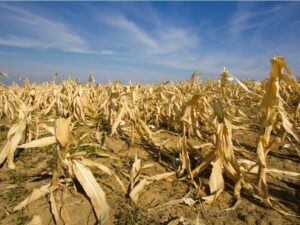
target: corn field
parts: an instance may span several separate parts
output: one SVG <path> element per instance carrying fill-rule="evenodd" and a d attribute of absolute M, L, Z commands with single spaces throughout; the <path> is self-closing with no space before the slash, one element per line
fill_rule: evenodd
<path fill-rule="evenodd" d="M 81 82 L 77 79 L 67 79 L 58 84 L 54 81 L 41 83 L 31 83 L 23 76 L 21 85 L 15 83 L 9 86 L 2 84 L 0 88 L 0 116 L 1 120 L 0 171 L 0 207 L 3 224 L 16 223 L 16 218 L 24 218 L 23 224 L 216 224 L 216 216 L 224 214 L 231 216 L 247 207 L 261 207 L 286 222 L 300 223 L 299 217 L 300 161 L 300 89 L 283 57 L 275 56 L 270 59 L 271 67 L 269 76 L 263 81 L 240 81 L 225 68 L 221 72 L 218 80 L 201 80 L 201 75 L 196 71 L 191 77 L 179 82 L 169 81 L 164 83 L 150 84 L 131 83 L 124 85 L 118 81 L 105 84 L 96 84 L 91 74 L 87 83 Z M 26 173 L 25 168 L 29 168 L 24 183 L 28 184 L 27 193 L 16 200 L 5 199 L 6 193 L 19 187 L 23 182 L 12 181 L 12 174 L 17 178 Z M 71 210 L 74 205 L 80 206 L 85 201 L 90 212 L 79 220 L 76 212 Z M 49 218 L 31 207 L 42 202 L 49 210 Z M 239 221 L 243 224 L 256 222 L 247 215 Z M 291 192 L 292 201 L 277 193 Z M 34 156 L 46 154 L 43 160 L 34 161 Z M 120 213 L 125 207 L 130 213 Z M 183 209 L 171 211 L 177 207 L 187 207 Z M 224 199 L 231 199 L 224 206 Z M 21 213 L 28 216 L 17 217 Z M 210 211 L 217 207 L 218 211 Z"/>

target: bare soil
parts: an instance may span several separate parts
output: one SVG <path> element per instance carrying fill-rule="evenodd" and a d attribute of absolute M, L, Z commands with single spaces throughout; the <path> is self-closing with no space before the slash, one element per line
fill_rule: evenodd
<path fill-rule="evenodd" d="M 186 179 L 179 179 L 174 176 L 170 179 L 155 182 L 144 189 L 139 198 L 138 205 L 133 204 L 129 197 L 125 195 L 114 178 L 97 170 L 92 171 L 105 192 L 110 209 L 110 216 L 108 224 L 167 224 L 174 220 L 174 224 L 193 224 L 197 216 L 203 224 L 255 224 L 259 225 L 300 224 L 300 219 L 296 217 L 285 216 L 259 202 L 246 193 L 242 193 L 242 201 L 235 209 L 227 211 L 234 203 L 233 190 L 230 182 L 226 182 L 226 189 L 212 205 L 206 205 L 199 201 L 193 206 L 181 203 L 162 206 L 162 204 L 181 198 L 188 195 L 196 199 L 199 194 L 190 181 Z M 50 210 L 50 204 L 48 196 L 42 198 L 30 204 L 23 210 L 15 212 L 11 209 L 29 195 L 33 189 L 51 181 L 51 173 L 55 165 L 56 146 L 54 145 L 46 148 L 18 150 L 15 160 L 16 166 L 16 171 L 9 171 L 4 165 L 0 170 L 0 225 L 7 225 L 11 224 L 20 225 L 28 223 L 33 215 L 41 215 L 44 224 L 51 225 L 55 223 Z M 106 150 L 93 147 L 75 147 L 79 145 L 71 145 L 68 151 L 86 151 L 91 153 L 89 157 L 96 161 L 100 162 L 112 169 L 121 179 L 125 185 L 129 185 L 129 175 L 136 151 L 144 166 L 153 162 L 154 166 L 142 170 L 142 175 L 154 175 L 165 172 L 177 170 L 177 162 L 169 158 L 175 153 L 169 152 L 162 152 L 160 161 L 157 151 L 154 147 L 141 143 L 129 146 L 125 141 L 118 139 L 106 138 Z M 55 198 L 64 200 L 73 225 L 96 224 L 95 216 L 90 201 L 78 183 L 71 183 L 67 189 L 60 189 Z M 287 211 L 300 215 L 300 187 L 283 182 L 269 176 L 268 181 L 270 194 L 286 207 Z M 268 157 L 268 165 L 275 168 L 300 172 L 300 158 L 295 151 L 288 149 L 281 149 L 277 152 L 271 152 Z M 255 158 L 255 149 L 257 137 L 256 132 L 247 131 L 234 134 L 236 145 L 244 148 L 246 152 Z M 208 194 L 208 182 L 209 174 L 203 174 L 195 179 L 203 184 L 202 194 Z M 120 159 L 103 158 L 94 156 L 96 151 L 107 151 Z M 0 149 L 5 143 L 7 130 L 3 129 L 0 134 Z M 177 222 L 179 217 L 186 222 Z M 73 138 L 79 140 L 79 134 Z M 83 142 L 92 142 L 88 138 Z"/>

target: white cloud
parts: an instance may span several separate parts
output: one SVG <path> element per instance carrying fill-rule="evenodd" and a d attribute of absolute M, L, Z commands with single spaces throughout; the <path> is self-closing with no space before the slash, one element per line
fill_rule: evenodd
<path fill-rule="evenodd" d="M 103 50 L 99 52 L 100 54 L 105 55 L 115 55 L 117 54 L 113 51 L 109 50 Z"/>
<path fill-rule="evenodd" d="M 118 16 L 113 17 L 115 18 L 110 18 L 107 20 L 105 21 L 107 22 L 113 26 L 117 27 L 126 31 L 127 33 L 127 35 L 129 35 L 133 37 L 142 43 L 148 46 L 148 47 L 153 48 L 155 49 L 159 47 L 155 40 L 149 36 L 149 34 L 138 26 L 137 24 L 120 15 Z"/>
<path fill-rule="evenodd" d="M 13 36 L 8 36 L 10 37 L 2 38 L 0 36 L 0 45 L 14 46 L 17 47 L 31 47 L 44 45 L 42 44 L 44 43 L 37 40 L 30 38 L 25 38 Z"/>
<path fill-rule="evenodd" d="M 3 16 L 6 21 L 14 25 L 15 28 L 22 30 L 25 34 L 21 36 L 13 35 L 14 34 L 3 36 L 5 35 L 0 36 L 0 44 L 5 45 L 19 47 L 28 47 L 53 48 L 60 49 L 66 52 L 78 53 L 85 54 L 94 54 L 99 53 L 105 55 L 112 54 L 107 49 L 103 52 L 98 52 L 90 49 L 86 41 L 82 39 L 79 35 L 73 32 L 64 24 L 62 22 L 51 20 L 41 16 L 39 16 L 23 8 L 19 7 L 9 4 L 0 4 L 0 8 L 6 12 Z"/>
<path fill-rule="evenodd" d="M 16 31 L 22 31 L 18 33 L 0 34 L 0 45 L 5 45 L 30 48 L 32 47 L 60 49 L 67 52 L 90 54 L 94 55 L 85 67 L 85 57 L 80 63 L 76 63 L 76 70 L 85 71 L 87 67 L 92 72 L 106 73 L 113 78 L 123 76 L 129 79 L 140 76 L 146 78 L 147 70 L 151 76 L 146 79 L 165 79 L 164 74 L 185 74 L 198 69 L 205 74 L 217 76 L 222 70 L 224 66 L 228 67 L 229 71 L 238 77 L 261 78 L 266 77 L 269 71 L 268 62 L 273 53 L 290 55 L 294 52 L 295 58 L 293 64 L 297 66 L 298 46 L 298 32 L 299 21 L 292 21 L 281 29 L 289 28 L 295 39 L 287 39 L 277 34 L 274 38 L 285 40 L 295 40 L 295 45 L 290 41 L 286 43 L 278 43 L 273 40 L 268 40 L 263 29 L 270 25 L 280 27 L 282 23 L 282 15 L 288 13 L 288 6 L 281 5 L 277 6 L 272 5 L 269 9 L 259 7 L 255 4 L 248 6 L 241 4 L 228 20 L 216 23 L 212 20 L 208 22 L 198 21 L 188 21 L 185 26 L 183 17 L 180 23 L 171 21 L 170 17 L 152 9 L 147 13 L 135 6 L 132 11 L 124 10 L 116 11 L 117 7 L 110 9 L 95 8 L 97 21 L 91 21 L 92 29 L 78 26 L 75 32 L 66 24 L 53 17 L 42 14 L 36 15 L 37 10 L 29 11 L 15 5 L 0 3 L 0 8 L 6 12 L 0 16 L 7 22 L 16 26 Z M 249 32 L 250 37 L 243 32 L 256 29 L 261 32 Z M 65 65 L 58 70 L 64 68 L 74 68 L 74 66 Z M 102 61 L 98 59 L 108 57 L 110 60 Z M 87 31 L 87 34 L 81 32 L 77 34 L 78 30 Z M 102 66 L 95 66 L 95 61 Z M 128 70 L 138 68 L 137 71 Z"/>
<path fill-rule="evenodd" d="M 137 22 L 129 19 L 129 17 L 119 12 L 115 12 L 105 13 L 102 12 L 98 18 L 99 22 L 105 25 L 106 30 L 110 31 L 110 40 L 116 43 L 120 42 L 129 49 L 144 55 L 169 54 L 177 53 L 179 51 L 184 51 L 190 48 L 195 48 L 199 43 L 200 38 L 193 34 L 193 32 L 187 28 L 179 27 L 172 24 L 168 24 L 163 21 L 159 21 L 158 15 L 156 15 L 156 19 L 150 24 L 148 20 L 147 29 L 143 26 Z"/>
<path fill-rule="evenodd" d="M 274 13 L 275 15 L 278 11 L 282 16 L 282 11 L 290 6 L 281 6 L 283 5 L 274 6 L 270 8 L 261 10 L 262 9 L 257 9 L 254 4 L 247 4 L 243 2 L 244 3 L 240 3 L 238 8 L 231 17 L 228 24 L 226 24 L 226 27 L 229 28 L 229 31 L 231 35 L 237 35 L 244 31 L 251 29 L 258 28 L 262 28 L 273 22 L 274 22 Z"/>

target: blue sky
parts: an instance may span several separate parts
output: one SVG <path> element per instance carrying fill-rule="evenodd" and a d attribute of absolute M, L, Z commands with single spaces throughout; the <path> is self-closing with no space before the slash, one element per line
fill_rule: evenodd
<path fill-rule="evenodd" d="M 106 82 L 110 79 L 125 82 L 130 80 L 140 82 L 151 82 L 186 79 L 195 70 L 201 71 L 203 78 L 216 77 L 226 65 L 230 72 L 240 78 L 263 79 L 268 75 L 270 68 L 269 60 L 272 55 L 284 55 L 287 63 L 295 75 L 300 75 L 300 2 L 0 2 L 0 71 L 6 71 L 9 75 L 5 82 L 17 81 L 20 76 L 26 75 L 32 81 L 39 81 L 51 80 L 56 71 L 62 76 L 73 75 L 85 81 L 91 72 L 98 82 Z"/>

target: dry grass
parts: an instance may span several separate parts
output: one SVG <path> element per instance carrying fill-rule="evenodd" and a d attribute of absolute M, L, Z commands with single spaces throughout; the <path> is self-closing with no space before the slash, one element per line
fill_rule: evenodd
<path fill-rule="evenodd" d="M 295 212 L 286 210 L 284 204 L 279 204 L 268 191 L 268 176 L 293 185 L 300 185 L 300 173 L 272 168 L 267 166 L 268 152 L 277 152 L 280 147 L 288 143 L 300 154 L 297 147 L 300 137 L 297 131 L 299 127 L 299 86 L 293 78 L 282 57 L 273 57 L 271 61 L 272 67 L 268 81 L 240 81 L 224 68 L 219 80 L 199 80 L 199 74 L 195 72 L 190 79 L 179 82 L 167 82 L 163 84 L 133 84 L 123 85 L 119 82 L 109 83 L 105 85 L 95 84 L 91 76 L 88 83 L 81 83 L 72 79 L 66 80 L 59 84 L 48 82 L 39 84 L 31 83 L 24 77 L 22 85 L 0 86 L 0 117 L 7 122 L 0 125 L 9 127 L 5 144 L 0 153 L 0 164 L 6 164 L 11 171 L 16 168 L 14 157 L 18 149 L 28 150 L 56 144 L 56 166 L 52 172 L 52 181 L 33 191 L 31 195 L 13 209 L 19 210 L 45 195 L 49 197 L 52 211 L 56 224 L 70 224 L 70 219 L 60 194 L 65 192 L 68 187 L 79 181 L 91 202 L 98 222 L 105 224 L 109 217 L 109 206 L 106 200 L 106 195 L 89 168 L 94 168 L 114 177 L 125 197 L 128 196 L 134 204 L 139 205 L 142 191 L 148 186 L 163 180 L 181 179 L 192 183 L 191 190 L 197 190 L 198 194 L 191 198 L 186 196 L 177 202 L 190 205 L 199 204 L 211 204 L 216 201 L 227 185 L 231 186 L 236 200 L 234 205 L 226 210 L 234 210 L 242 200 L 241 193 L 249 195 L 285 215 L 295 216 Z M 168 171 L 150 176 L 143 175 L 142 171 L 153 166 L 149 164 L 144 165 L 137 152 L 130 172 L 121 179 L 114 170 L 105 165 L 87 158 L 92 154 L 118 161 L 123 160 L 107 150 L 106 137 L 125 140 L 131 146 L 138 144 L 150 146 L 158 161 L 168 165 Z M 235 135 L 246 130 L 251 131 L 255 130 L 257 134 L 256 158 L 244 147 L 237 142 Z M 99 151 L 88 152 L 72 150 L 83 146 L 96 147 Z M 36 215 L 29 224 L 37 224 L 42 218 Z M 209 175 L 208 183 L 201 182 L 201 177 Z M 199 219 L 191 223 L 199 224 Z M 210 190 L 205 192 L 205 185 Z M 259 131 L 253 128 L 260 126 Z"/>

